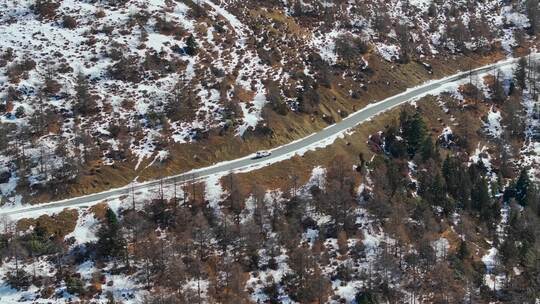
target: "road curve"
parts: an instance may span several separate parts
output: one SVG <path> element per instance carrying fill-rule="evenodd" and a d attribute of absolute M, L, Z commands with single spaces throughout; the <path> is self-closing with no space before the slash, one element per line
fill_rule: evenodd
<path fill-rule="evenodd" d="M 195 170 L 185 173 L 156 180 L 139 183 L 98 193 L 43 204 L 18 207 L 7 209 L 0 209 L 0 215 L 18 215 L 29 212 L 38 213 L 69 207 L 79 207 L 106 200 L 111 200 L 131 193 L 155 188 L 161 183 L 167 185 L 200 179 L 215 174 L 225 174 L 229 172 L 246 170 L 252 167 L 257 167 L 291 157 L 295 152 L 299 152 L 351 129 L 374 116 L 399 105 L 435 92 L 443 86 L 461 80 L 470 76 L 482 74 L 498 68 L 507 67 L 516 63 L 519 58 L 514 58 L 485 66 L 471 71 L 463 72 L 438 80 L 428 82 L 424 84 L 370 105 L 350 115 L 344 119 L 320 131 L 298 140 L 273 149 L 271 156 L 259 159 L 253 159 L 251 155 L 231 161 L 222 162 L 212 166 Z M 540 55 L 536 53 L 531 56 L 536 58 Z"/>

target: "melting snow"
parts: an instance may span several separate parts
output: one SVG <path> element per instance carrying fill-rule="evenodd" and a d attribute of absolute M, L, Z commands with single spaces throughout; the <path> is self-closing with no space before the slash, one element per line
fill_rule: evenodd
<path fill-rule="evenodd" d="M 376 46 L 377 50 L 382 57 L 386 60 L 390 62 L 392 62 L 400 58 L 400 49 L 398 46 L 394 45 L 389 45 L 382 43 L 376 43 Z"/>
<path fill-rule="evenodd" d="M 73 232 L 65 236 L 66 239 L 73 237 L 75 240 L 75 245 L 85 244 L 84 243 L 97 241 L 97 238 L 95 234 L 99 225 L 99 221 L 95 218 L 94 214 L 87 209 L 83 214 L 79 215 L 76 226 Z"/>
<path fill-rule="evenodd" d="M 500 137 L 502 133 L 501 118 L 501 112 L 494 109 L 494 107 L 491 107 L 487 117 L 487 121 L 485 125 L 486 129 L 487 129 L 487 133 L 496 138 Z"/>

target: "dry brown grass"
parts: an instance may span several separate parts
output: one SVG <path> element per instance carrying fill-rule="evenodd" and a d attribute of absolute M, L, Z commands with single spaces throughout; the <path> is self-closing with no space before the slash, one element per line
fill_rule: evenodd
<path fill-rule="evenodd" d="M 108 208 L 109 208 L 107 204 L 105 203 L 99 203 L 89 208 L 89 211 L 94 214 L 94 216 L 96 219 L 103 220 L 105 219 Z"/>
<path fill-rule="evenodd" d="M 481 65 L 501 59 L 503 55 L 498 53 L 483 57 L 476 56 L 448 58 L 442 61 L 429 61 L 433 68 L 434 73 L 430 75 L 422 64 L 413 61 L 407 64 L 400 65 L 387 62 L 376 56 L 368 54 L 364 57 L 370 62 L 370 68 L 375 72 L 370 78 L 367 90 L 363 92 L 359 99 L 349 98 L 349 89 L 359 85 L 354 82 L 340 81 L 340 85 L 333 84 L 330 88 L 320 88 L 321 102 L 318 115 L 307 115 L 290 112 L 284 117 L 269 110 L 266 120 L 274 133 L 269 137 L 259 137 L 247 132 L 243 138 L 234 137 L 234 131 L 219 135 L 215 132 L 210 132 L 211 136 L 194 143 L 184 144 L 174 144 L 168 148 L 171 156 L 167 162 L 146 168 L 152 159 L 143 160 L 137 171 L 133 170 L 137 161 L 133 157 L 121 163 L 117 162 L 111 167 L 98 162 L 84 172 L 78 183 L 72 187 L 64 197 L 68 197 L 97 192 L 125 185 L 137 176 L 142 181 L 175 174 L 210 165 L 220 161 L 235 159 L 261 149 L 268 149 L 301 138 L 328 126 L 323 118 L 323 114 L 330 115 L 335 122 L 341 119 L 337 111 L 345 111 L 351 113 L 374 101 L 380 100 L 430 79 L 439 78 L 457 71 Z M 337 148 L 348 151 L 354 149 L 358 151 L 367 150 L 363 141 L 361 148 L 353 139 L 349 140 L 353 145 Z M 249 100 L 250 92 L 237 93 L 241 100 Z M 34 201 L 48 201 L 51 197 L 41 196 Z M 321 153 L 321 158 L 315 157 L 323 160 L 325 155 Z M 311 159 L 306 155 L 303 159 Z M 365 124 L 361 129 L 366 128 Z"/>
<path fill-rule="evenodd" d="M 17 230 L 21 231 L 25 231 L 32 227 L 39 225 L 45 229 L 48 235 L 56 235 L 62 237 L 70 233 L 75 229 L 78 217 L 78 212 L 74 209 L 66 209 L 55 215 L 51 216 L 47 215 L 43 215 L 37 218 L 38 219 L 30 218 L 22 219 L 17 222 Z"/>
<path fill-rule="evenodd" d="M 275 33 L 281 35 L 285 32 L 293 35 L 299 38 L 306 37 L 311 32 L 296 23 L 295 19 L 289 16 L 284 15 L 281 11 L 275 10 L 258 10 L 249 11 L 252 16 L 259 16 L 270 19 L 279 26 L 279 31 L 273 27 L 266 27 L 270 32 Z"/>
<path fill-rule="evenodd" d="M 303 184 L 307 182 L 314 167 L 319 166 L 328 167 L 338 154 L 346 163 L 353 164 L 359 163 L 359 156 L 362 152 L 365 159 L 369 159 L 375 154 L 369 148 L 367 144 L 369 136 L 383 130 L 390 124 L 399 120 L 399 114 L 402 109 L 408 107 L 410 111 L 414 110 L 412 106 L 407 105 L 400 108 L 396 108 L 379 115 L 375 118 L 358 126 L 353 133 L 337 140 L 330 146 L 305 153 L 303 156 L 296 156 L 290 159 L 250 172 L 237 174 L 238 181 L 246 194 L 256 185 L 268 189 L 275 189 L 288 190 L 291 185 L 291 179 L 293 174 L 299 178 L 298 183 Z M 479 118 L 481 114 L 488 110 L 488 106 L 484 104 L 474 108 L 468 108 L 464 110 L 459 106 L 449 106 L 451 112 L 445 113 L 437 101 L 437 97 L 427 96 L 416 103 L 427 125 L 434 142 L 444 127 L 450 126 L 456 136 L 469 136 L 469 140 L 476 146 L 477 144 L 491 146 L 492 144 L 477 131 L 481 128 L 483 123 Z M 449 96 L 445 95 L 441 97 L 447 104 L 456 102 Z M 455 126 L 452 117 L 459 121 L 471 122 L 465 125 Z M 357 182 L 361 182 L 358 175 Z"/>

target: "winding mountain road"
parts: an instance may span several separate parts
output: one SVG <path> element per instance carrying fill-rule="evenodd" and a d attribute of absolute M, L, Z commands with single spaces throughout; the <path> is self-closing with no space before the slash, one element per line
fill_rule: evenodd
<path fill-rule="evenodd" d="M 336 137 L 383 112 L 399 105 L 437 92 L 446 85 L 452 84 L 465 79 L 471 75 L 479 75 L 493 70 L 511 66 L 517 62 L 518 58 L 514 58 L 492 64 L 470 71 L 459 73 L 442 79 L 429 82 L 366 107 L 350 115 L 344 119 L 320 131 L 296 141 L 271 149 L 272 155 L 264 158 L 254 159 L 252 155 L 237 159 L 216 164 L 212 166 L 195 170 L 185 173 L 156 180 L 133 184 L 120 188 L 113 189 L 103 192 L 47 203 L 36 205 L 21 206 L 9 209 L 5 208 L 0 209 L 0 215 L 21 215 L 29 212 L 36 213 L 47 212 L 68 207 L 77 207 L 89 205 L 102 201 L 111 200 L 135 192 L 157 188 L 161 184 L 168 185 L 199 180 L 212 175 L 221 174 L 226 174 L 230 172 L 244 171 L 265 166 L 291 157 L 298 153 L 314 147 L 318 147 Z M 538 58 L 539 54 L 533 54 L 534 59 Z"/>

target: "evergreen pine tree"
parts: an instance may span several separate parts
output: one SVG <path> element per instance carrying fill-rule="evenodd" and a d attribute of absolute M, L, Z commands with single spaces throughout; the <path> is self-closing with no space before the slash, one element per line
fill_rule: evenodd
<path fill-rule="evenodd" d="M 427 135 L 427 128 L 419 112 L 417 112 L 411 117 L 408 115 L 402 115 L 401 120 L 402 133 L 404 138 L 407 142 L 409 155 L 412 157 L 420 150 L 423 143 Z"/>
<path fill-rule="evenodd" d="M 494 83 L 493 82 L 492 93 L 492 98 L 494 102 L 498 103 L 502 103 L 506 100 L 506 96 L 503 85 L 503 80 L 500 72 L 497 72 Z"/>
<path fill-rule="evenodd" d="M 465 240 L 462 240 L 459 247 L 458 252 L 458 258 L 463 261 L 465 259 L 469 256 L 469 250 L 467 244 Z"/>
<path fill-rule="evenodd" d="M 485 208 L 491 204 L 487 183 L 484 178 L 478 182 L 474 184 L 472 193 L 471 194 L 472 206 L 475 210 L 480 211 L 484 208 Z"/>
<path fill-rule="evenodd" d="M 528 195 L 529 189 L 531 186 L 531 182 L 527 172 L 524 168 L 521 172 L 519 177 L 516 183 L 515 190 L 515 197 L 518 203 L 523 206 L 527 206 L 528 204 Z"/>
<path fill-rule="evenodd" d="M 98 254 L 102 257 L 121 257 L 124 253 L 126 242 L 120 230 L 120 226 L 116 215 L 112 209 L 107 209 L 105 221 L 100 228 L 97 233 L 98 239 L 97 244 L 97 248 Z"/>
<path fill-rule="evenodd" d="M 459 160 L 455 157 L 447 156 L 443 162 L 442 169 L 442 173 L 446 184 L 447 190 L 450 196 L 459 203 L 462 207 L 466 209 L 470 208 L 471 184 L 471 180 L 465 166 L 461 164 Z"/>
<path fill-rule="evenodd" d="M 513 265 L 515 264 L 518 256 L 518 249 L 516 245 L 515 240 L 509 236 L 499 245 L 498 251 L 499 249 L 499 254 L 504 265 L 508 266 Z"/>
<path fill-rule="evenodd" d="M 407 150 L 406 143 L 400 140 L 398 140 L 397 136 L 399 131 L 394 125 L 390 125 L 383 134 L 384 138 L 384 146 L 385 152 L 395 158 L 399 158 L 403 157 L 407 154 Z"/>
<path fill-rule="evenodd" d="M 454 210 L 454 204 L 452 200 L 447 197 L 446 185 L 444 180 L 440 173 L 436 173 L 435 175 L 427 174 L 420 174 L 418 194 L 429 204 L 435 206 L 441 206 L 445 215 L 450 215 Z"/>
<path fill-rule="evenodd" d="M 436 158 L 437 154 L 437 152 L 434 145 L 432 140 L 431 137 L 427 136 L 426 137 L 422 144 L 421 149 L 421 155 L 423 160 L 425 161 L 432 158 Z"/>
<path fill-rule="evenodd" d="M 477 164 L 472 163 L 468 168 L 468 172 L 469 178 L 471 182 L 473 185 L 479 183 L 483 178 L 481 172 L 481 171 L 477 165 Z"/>
<path fill-rule="evenodd" d="M 191 55 L 189 56 L 194 56 L 197 54 L 198 50 L 198 45 L 196 40 L 192 33 L 188 38 L 186 42 L 186 46 L 185 50 L 186 54 Z"/>

